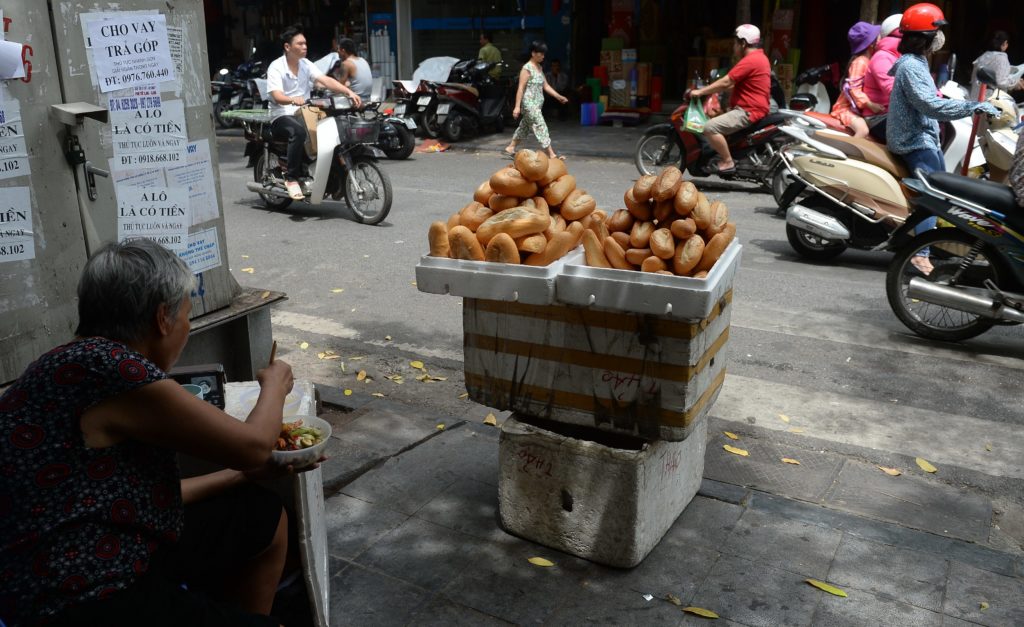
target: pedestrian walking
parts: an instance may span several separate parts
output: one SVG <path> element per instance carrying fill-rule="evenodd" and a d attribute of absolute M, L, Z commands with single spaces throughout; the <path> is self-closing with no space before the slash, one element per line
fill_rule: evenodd
<path fill-rule="evenodd" d="M 522 117 L 509 145 L 504 150 L 505 155 L 511 157 L 515 155 L 517 143 L 525 138 L 532 132 L 543 150 L 545 150 L 550 158 L 565 158 L 556 153 L 552 147 L 548 128 L 543 116 L 544 93 L 549 95 L 561 104 L 567 103 L 569 99 L 558 93 L 546 80 L 542 66 L 547 50 L 547 45 L 540 41 L 533 41 L 529 46 L 530 59 L 520 71 L 513 115 L 514 119 Z"/>

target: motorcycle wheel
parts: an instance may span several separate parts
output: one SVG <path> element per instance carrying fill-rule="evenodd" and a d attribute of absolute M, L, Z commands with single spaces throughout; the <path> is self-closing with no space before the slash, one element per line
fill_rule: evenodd
<path fill-rule="evenodd" d="M 450 115 L 445 121 L 442 128 L 442 135 L 449 143 L 456 143 L 465 138 L 466 132 L 466 125 L 462 115 L 457 113 Z"/>
<path fill-rule="evenodd" d="M 909 243 L 897 252 L 888 269 L 886 277 L 886 293 L 891 309 L 905 326 L 919 336 L 942 341 L 960 341 L 974 337 L 990 329 L 996 322 L 974 314 L 911 298 L 907 294 L 911 278 L 924 278 L 929 282 L 949 286 L 954 279 L 956 286 L 983 289 L 986 278 L 999 286 L 1001 277 L 998 264 L 985 245 L 972 257 L 972 249 L 978 243 L 977 239 L 953 228 L 936 228 L 915 236 Z M 934 268 L 927 277 L 912 264 L 912 259 L 923 249 L 928 249 L 928 256 Z"/>
<path fill-rule="evenodd" d="M 381 146 L 382 151 L 384 152 L 388 159 L 397 160 L 403 160 L 408 158 L 412 153 L 415 147 L 415 138 L 413 134 L 404 124 L 395 122 L 387 123 L 393 128 L 396 135 L 393 142 L 388 147 Z"/>
<path fill-rule="evenodd" d="M 344 192 L 347 203 L 352 209 L 358 222 L 373 225 L 378 224 L 386 218 L 392 205 L 392 187 L 388 176 L 375 162 L 363 159 L 355 161 L 351 172 L 346 175 L 344 186 Z"/>
<path fill-rule="evenodd" d="M 792 181 L 791 177 L 785 167 L 780 166 L 773 175 L 770 183 L 771 191 L 777 205 L 781 206 L 781 202 L 782 198 Z"/>
<path fill-rule="evenodd" d="M 424 133 L 427 138 L 436 139 L 441 134 L 441 126 L 437 119 L 436 111 L 426 111 L 421 117 L 422 126 Z"/>
<path fill-rule="evenodd" d="M 291 198 L 285 198 L 270 194 L 262 194 L 261 192 L 260 197 L 268 208 L 274 210 L 282 210 L 288 207 L 293 202 Z M 254 168 L 254 180 L 261 185 L 265 184 L 265 179 L 269 179 L 269 173 L 267 170 L 266 153 L 262 152 L 257 159 Z"/>
<path fill-rule="evenodd" d="M 808 259 L 818 261 L 825 261 L 833 259 L 845 251 L 847 244 L 826 239 L 794 226 L 787 224 L 786 229 L 787 238 L 792 248 L 801 256 Z"/>
<path fill-rule="evenodd" d="M 214 105 L 213 114 L 218 128 L 227 129 L 232 127 L 232 121 L 222 117 L 223 113 L 229 110 L 229 103 L 222 101 L 220 101 Z"/>
<path fill-rule="evenodd" d="M 635 164 L 640 175 L 657 175 L 661 169 L 669 165 L 679 165 L 682 157 L 681 151 L 670 131 L 664 130 L 648 131 L 637 143 L 635 154 Z"/>

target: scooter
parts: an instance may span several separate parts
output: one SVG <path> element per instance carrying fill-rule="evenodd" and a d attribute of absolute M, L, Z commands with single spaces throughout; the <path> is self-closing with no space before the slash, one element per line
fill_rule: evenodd
<path fill-rule="evenodd" d="M 392 205 L 392 188 L 389 178 L 375 161 L 385 154 L 374 145 L 379 136 L 381 121 L 375 118 L 365 119 L 346 96 L 335 96 L 330 98 L 312 99 L 306 105 L 327 114 L 316 125 L 316 153 L 310 150 L 312 142 L 308 142 L 302 169 L 309 175 L 302 182 L 304 201 L 312 205 L 320 205 L 328 195 L 333 201 L 345 198 L 360 223 L 377 224 L 386 218 Z M 258 194 L 269 209 L 279 210 L 287 207 L 293 202 L 285 187 L 284 173 L 287 168 L 287 142 L 275 140 L 271 131 L 271 121 L 269 115 L 262 119 L 245 121 L 246 156 L 254 157 L 254 181 L 247 184 L 247 189 Z"/>
<path fill-rule="evenodd" d="M 241 64 L 232 72 L 227 68 L 223 68 L 218 71 L 217 78 L 211 81 L 212 101 L 214 118 L 219 128 L 230 128 L 238 126 L 239 122 L 223 115 L 229 111 L 251 109 L 261 102 L 257 86 L 254 81 L 264 73 L 262 61 L 250 60 Z"/>
<path fill-rule="evenodd" d="M 825 65 L 808 69 L 797 75 L 794 82 L 797 86 L 793 96 L 790 101 L 790 109 L 805 111 L 813 111 L 820 114 L 829 114 L 831 110 L 831 100 L 828 92 L 822 81 L 824 77 L 832 72 L 832 65 Z"/>
<path fill-rule="evenodd" d="M 437 120 L 441 127 L 441 134 L 448 142 L 458 142 L 466 137 L 475 135 L 488 127 L 492 127 L 499 133 L 504 131 L 506 118 L 511 118 L 511 108 L 509 104 L 509 86 L 507 81 L 493 78 L 489 72 L 497 65 L 505 67 L 504 63 L 498 64 L 473 59 L 458 62 L 452 69 L 449 82 L 438 84 L 436 88 L 439 100 Z M 451 104 L 446 114 L 442 112 L 441 104 Z"/>
<path fill-rule="evenodd" d="M 886 295 L 892 310 L 906 327 L 922 337 L 946 341 L 959 341 L 974 337 L 997 325 L 1014 325 L 1024 323 L 1024 211 L 1018 206 L 1012 189 L 1006 185 L 939 172 L 924 175 L 919 171 L 916 177 L 902 182 L 915 193 L 911 200 L 914 212 L 892 236 L 897 252 L 889 267 L 886 278 Z M 914 236 L 915 227 L 932 215 L 953 226 L 932 229 Z"/>

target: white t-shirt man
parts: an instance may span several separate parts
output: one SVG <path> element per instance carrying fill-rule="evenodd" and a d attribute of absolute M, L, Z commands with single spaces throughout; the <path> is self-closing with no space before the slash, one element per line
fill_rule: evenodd
<path fill-rule="evenodd" d="M 267 92 L 280 91 L 287 97 L 301 96 L 304 100 L 308 100 L 315 80 L 324 75 L 316 65 L 306 58 L 300 58 L 298 76 L 292 74 L 287 63 L 286 56 L 282 56 L 270 64 L 267 73 Z M 292 115 L 300 108 L 293 104 L 281 105 L 271 98 L 269 104 L 269 110 L 273 119 L 287 115 Z"/>

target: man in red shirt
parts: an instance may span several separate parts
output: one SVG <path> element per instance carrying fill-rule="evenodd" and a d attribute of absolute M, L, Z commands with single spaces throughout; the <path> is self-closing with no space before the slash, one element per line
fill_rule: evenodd
<path fill-rule="evenodd" d="M 756 26 L 744 24 L 735 29 L 734 56 L 739 57 L 739 61 L 726 75 L 708 86 L 690 91 L 690 97 L 700 97 L 732 89 L 728 112 L 708 120 L 704 129 L 704 136 L 720 158 L 717 169 L 720 174 L 735 171 L 735 164 L 731 156 L 725 136 L 745 128 L 765 117 L 769 111 L 771 75 L 770 64 L 761 47 L 760 31 Z"/>

